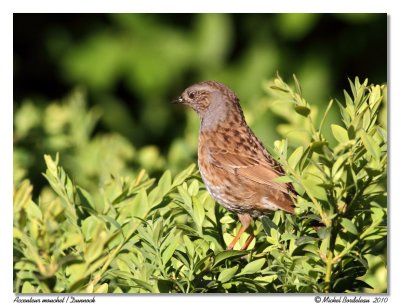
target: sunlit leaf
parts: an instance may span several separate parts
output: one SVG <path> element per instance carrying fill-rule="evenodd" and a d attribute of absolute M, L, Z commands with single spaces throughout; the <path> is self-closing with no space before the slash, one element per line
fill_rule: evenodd
<path fill-rule="evenodd" d="M 234 276 L 238 269 L 238 266 L 234 266 L 234 267 L 222 270 L 218 277 L 218 281 L 222 283 L 228 282 Z"/>
<path fill-rule="evenodd" d="M 375 160 L 379 161 L 380 159 L 381 154 L 381 150 L 379 146 L 370 135 L 368 135 L 365 131 L 361 130 L 360 133 L 361 138 L 363 143 L 367 150 L 372 156 Z"/>
<path fill-rule="evenodd" d="M 294 169 L 300 160 L 304 150 L 302 146 L 301 146 L 297 148 L 296 149 L 291 155 L 288 159 L 289 166 Z"/>
<path fill-rule="evenodd" d="M 338 125 L 334 124 L 332 124 L 331 127 L 332 133 L 336 140 L 340 143 L 344 143 L 348 141 L 349 141 L 349 139 L 347 131 L 342 127 Z"/>
<path fill-rule="evenodd" d="M 245 275 L 248 274 L 259 273 L 264 265 L 266 261 L 265 258 L 260 258 L 249 263 L 243 268 L 237 276 Z"/>
<path fill-rule="evenodd" d="M 355 235 L 358 235 L 358 231 L 356 227 L 352 221 L 346 218 L 342 218 L 341 223 L 341 224 L 345 230 Z"/>

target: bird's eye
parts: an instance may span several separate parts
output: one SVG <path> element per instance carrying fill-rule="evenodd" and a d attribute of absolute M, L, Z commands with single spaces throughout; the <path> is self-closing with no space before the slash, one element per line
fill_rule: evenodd
<path fill-rule="evenodd" d="M 190 99 L 193 99 L 195 96 L 194 92 L 190 92 L 188 95 Z"/>

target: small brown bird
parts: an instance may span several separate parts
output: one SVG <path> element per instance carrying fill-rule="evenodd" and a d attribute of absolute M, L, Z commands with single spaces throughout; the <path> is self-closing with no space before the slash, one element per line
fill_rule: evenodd
<path fill-rule="evenodd" d="M 297 194 L 290 183 L 278 183 L 273 180 L 285 174 L 283 168 L 267 151 L 246 123 L 238 98 L 233 91 L 223 84 L 215 81 L 205 81 L 188 87 L 176 101 L 189 106 L 199 114 L 201 121 L 198 149 L 198 164 L 201 175 L 207 189 L 214 199 L 228 210 L 237 214 L 242 226 L 238 233 L 227 249 L 232 250 L 242 234 L 249 226 L 252 219 L 277 210 L 283 210 L 290 213 L 294 212 L 293 197 Z M 255 235 L 251 234 L 242 249 L 247 249 Z"/>

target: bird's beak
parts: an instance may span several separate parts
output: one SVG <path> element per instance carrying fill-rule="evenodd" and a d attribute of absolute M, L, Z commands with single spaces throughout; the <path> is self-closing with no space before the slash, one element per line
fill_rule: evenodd
<path fill-rule="evenodd" d="M 182 96 L 180 96 L 176 98 L 171 101 L 171 103 L 178 104 L 182 103 L 184 102 L 184 98 L 183 100 Z"/>

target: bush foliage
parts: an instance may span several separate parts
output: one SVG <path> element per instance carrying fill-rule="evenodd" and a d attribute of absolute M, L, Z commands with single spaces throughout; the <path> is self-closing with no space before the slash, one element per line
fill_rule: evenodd
<path fill-rule="evenodd" d="M 14 189 L 14 291 L 26 293 L 73 292 L 103 293 L 214 292 L 386 292 L 387 204 L 386 86 L 350 80 L 350 92 L 344 91 L 344 101 L 331 101 L 322 114 L 305 100 L 296 77 L 291 87 L 278 77 L 271 83 L 264 83 L 276 100 L 267 107 L 284 121 L 277 129 L 287 137 L 275 142 L 273 153 L 287 171 L 287 175 L 278 180 L 293 183 L 299 193 L 294 216 L 278 211 L 255 222 L 256 238 L 247 251 L 239 251 L 249 234 L 244 234 L 234 250 L 224 251 L 239 229 L 236 217 L 214 202 L 204 187 L 194 163 L 181 172 L 168 170 L 171 157 L 164 157 L 152 146 L 136 149 L 118 133 L 92 135 L 102 109 L 86 109 L 84 96 L 78 90 L 62 103 L 51 103 L 43 111 L 27 101 L 15 113 Z M 44 155 L 46 185 L 33 196 L 33 186 L 27 178 L 32 169 L 44 169 L 37 161 L 42 151 L 51 153 L 61 151 L 61 155 Z M 339 108 L 342 120 L 328 126 L 326 119 L 336 104 Z M 149 175 L 154 169 L 163 172 L 159 178 Z M 63 120 L 51 120 L 55 116 Z"/>

